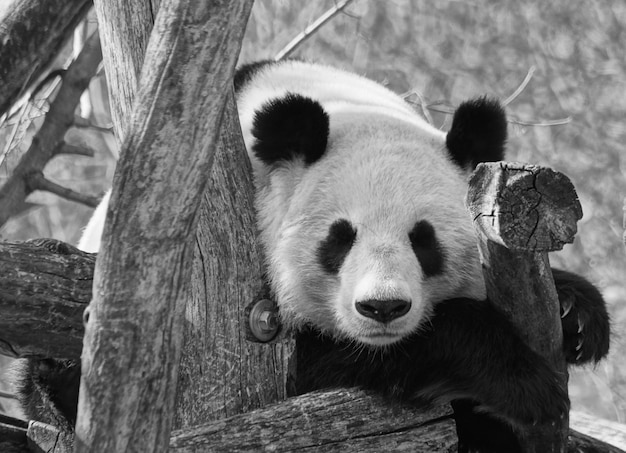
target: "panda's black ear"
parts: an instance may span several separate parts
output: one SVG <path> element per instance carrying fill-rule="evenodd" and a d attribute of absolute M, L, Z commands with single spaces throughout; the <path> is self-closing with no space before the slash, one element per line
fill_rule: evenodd
<path fill-rule="evenodd" d="M 507 124 L 505 111 L 497 100 L 481 97 L 461 104 L 455 112 L 450 130 L 447 135 L 446 142 L 447 148 L 454 162 L 464 169 L 474 169 L 481 162 L 491 162 L 503 160 L 504 156 L 504 149 L 507 136 Z"/>
<path fill-rule="evenodd" d="M 271 100 L 255 113 L 253 122 L 252 133 L 256 140 L 253 149 L 256 156 L 266 164 L 270 165 L 282 160 L 290 160 L 298 157 L 303 158 L 306 164 L 311 164 L 317 161 L 324 153 L 326 149 L 329 131 L 329 117 L 319 102 L 297 94 L 290 93 L 281 98 Z"/>

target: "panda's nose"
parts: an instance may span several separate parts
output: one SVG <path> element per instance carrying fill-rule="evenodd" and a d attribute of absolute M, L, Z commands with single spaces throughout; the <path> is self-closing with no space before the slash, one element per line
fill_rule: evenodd
<path fill-rule="evenodd" d="M 386 323 L 403 316 L 408 312 L 411 306 L 411 302 L 399 299 L 385 300 L 370 299 L 356 303 L 356 308 L 359 313 L 364 316 L 373 319 L 382 323 Z"/>

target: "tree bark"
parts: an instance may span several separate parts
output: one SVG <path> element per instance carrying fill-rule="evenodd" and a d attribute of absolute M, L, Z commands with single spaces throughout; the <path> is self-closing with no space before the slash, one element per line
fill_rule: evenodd
<path fill-rule="evenodd" d="M 582 217 L 582 211 L 572 184 L 564 175 L 536 166 L 502 163 L 479 164 L 471 179 L 467 199 L 468 207 L 475 222 L 489 299 L 509 316 L 532 348 L 551 362 L 561 377 L 561 385 L 567 390 L 567 368 L 562 350 L 563 342 L 558 300 L 550 268 L 547 252 L 560 249 L 566 242 L 572 242 L 576 231 L 576 221 Z M 568 413 L 546 426 L 530 427 L 521 439 L 525 452 L 564 452 L 567 445 Z"/>
<path fill-rule="evenodd" d="M 124 141 L 140 76 L 149 39 L 159 7 L 160 0 L 94 0 L 100 34 L 103 42 L 104 63 L 110 97 L 111 113 L 114 125 L 115 134 L 121 144 Z"/>
<path fill-rule="evenodd" d="M 192 278 L 192 292 L 185 316 L 185 342 L 177 390 L 176 427 L 186 427 L 248 411 L 285 398 L 286 383 L 290 376 L 289 360 L 296 344 L 290 334 L 268 344 L 247 341 L 248 308 L 262 293 L 262 275 L 263 259 L 257 244 L 253 200 L 252 173 L 239 128 L 234 102 L 229 102 L 223 124 L 235 127 L 222 128 L 207 190 L 204 194 L 196 240 Z"/>
<path fill-rule="evenodd" d="M 457 451 L 456 429 L 448 405 L 435 407 L 427 411 L 411 407 L 389 406 L 381 397 L 353 389 L 341 389 L 305 394 L 271 406 L 191 428 L 172 432 L 170 452 L 182 453 L 219 452 L 322 452 L 348 452 L 371 453 L 383 451 L 440 452 L 452 453 Z M 574 431 L 570 431 L 568 452 L 624 453 L 621 449 Z"/>
<path fill-rule="evenodd" d="M 90 0 L 14 0 L 6 16 L 0 18 L 0 85 L 0 116 L 7 111 L 20 95 L 26 93 L 28 87 L 38 80 L 56 57 L 63 44 L 71 35 L 78 22 L 86 15 L 91 5 Z"/>
<path fill-rule="evenodd" d="M 28 243 L 13 244 L 0 242 L 0 353 L 14 357 L 29 357 L 33 356 L 59 358 L 80 358 L 84 333 L 82 321 L 82 313 L 91 299 L 95 256 L 81 251 L 62 242 L 51 240 L 35 240 Z"/>
<path fill-rule="evenodd" d="M 253 452 L 268 451 L 277 452 L 302 451 L 329 452 L 334 451 L 351 452 L 410 451 L 453 451 L 456 444 L 456 431 L 450 408 L 446 405 L 427 412 L 410 407 L 391 407 L 381 397 L 371 395 L 359 390 L 342 389 L 323 392 L 314 392 L 290 399 L 272 406 L 182 431 L 173 432 L 170 451 L 180 453 L 203 452 L 209 450 L 213 452 Z"/>
<path fill-rule="evenodd" d="M 76 435 L 76 451 L 164 451 L 167 447 L 174 405 L 182 339 L 183 314 L 188 297 L 194 238 L 201 195 L 212 164 L 215 146 L 246 22 L 252 1 L 191 2 L 172 0 L 161 5 L 146 56 L 145 70 L 142 75 L 132 122 L 122 149 L 96 269 L 94 298 L 90 306 L 83 352 L 81 387 Z"/>

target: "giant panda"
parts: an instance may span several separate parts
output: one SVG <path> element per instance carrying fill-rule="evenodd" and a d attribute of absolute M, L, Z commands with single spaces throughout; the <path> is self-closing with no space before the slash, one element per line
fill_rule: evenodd
<path fill-rule="evenodd" d="M 291 60 L 257 62 L 238 69 L 234 82 L 242 132 L 254 173 L 258 231 L 265 254 L 268 284 L 279 306 L 282 323 L 297 333 L 297 393 L 338 386 L 358 386 L 381 393 L 392 401 L 413 404 L 452 401 L 456 412 L 460 446 L 515 452 L 517 427 L 556 418 L 569 409 L 569 398 L 559 387 L 554 369 L 524 343 L 509 320 L 487 298 L 472 221 L 464 205 L 468 177 L 479 162 L 503 160 L 507 125 L 504 110 L 497 101 L 482 97 L 461 104 L 454 114 L 450 130 L 446 134 L 430 125 L 397 95 L 381 85 L 355 74 L 316 63 Z M 608 353 L 609 321 L 603 297 L 591 283 L 569 272 L 552 270 L 562 308 L 565 356 L 570 364 L 598 361 Z M 98 251 L 108 200 L 108 194 L 90 221 L 79 245 L 85 251 Z M 31 386 L 22 386 L 26 408 L 35 396 Z M 75 370 L 75 365 L 62 364 L 61 368 L 50 365 L 56 375 Z M 40 368 L 35 374 L 31 369 L 23 381 L 42 380 Z M 75 421 L 75 404 L 65 404 L 67 417 Z M 39 385 L 38 389 L 57 396 L 63 392 Z M 501 438 L 493 433 L 494 426 L 504 433 Z M 33 409 L 30 417 L 43 417 Z"/>

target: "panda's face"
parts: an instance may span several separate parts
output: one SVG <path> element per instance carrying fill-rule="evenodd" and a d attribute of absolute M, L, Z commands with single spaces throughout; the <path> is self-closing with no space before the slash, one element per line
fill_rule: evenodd
<path fill-rule="evenodd" d="M 347 117 L 337 114 L 331 118 L 328 148 L 323 158 L 308 166 L 295 160 L 277 166 L 270 171 L 267 185 L 259 192 L 260 216 L 268 222 L 260 227 L 271 259 L 272 287 L 276 289 L 283 318 L 299 324 L 309 322 L 323 330 L 370 345 L 382 346 L 394 343 L 419 329 L 428 318 L 435 302 L 458 296 L 485 296 L 471 223 L 463 204 L 465 185 L 462 175 L 446 158 L 441 137 L 415 130 L 410 126 L 366 115 L 357 124 L 353 115 Z M 397 139 L 391 144 L 387 138 L 390 133 Z M 332 134 L 335 129 L 343 133 Z"/>
<path fill-rule="evenodd" d="M 455 297 L 485 298 L 485 290 L 472 223 L 464 206 L 467 173 L 481 160 L 500 160 L 507 126 L 500 106 L 485 99 L 463 104 L 455 115 L 451 131 L 446 135 L 426 124 L 397 96 L 375 83 L 351 74 L 302 62 L 282 62 L 258 67 L 238 93 L 238 105 L 244 138 L 254 168 L 259 233 L 265 250 L 269 282 L 275 294 L 284 324 L 297 328 L 308 322 L 324 332 L 368 345 L 386 346 L 397 342 L 424 326 L 435 303 Z"/>

